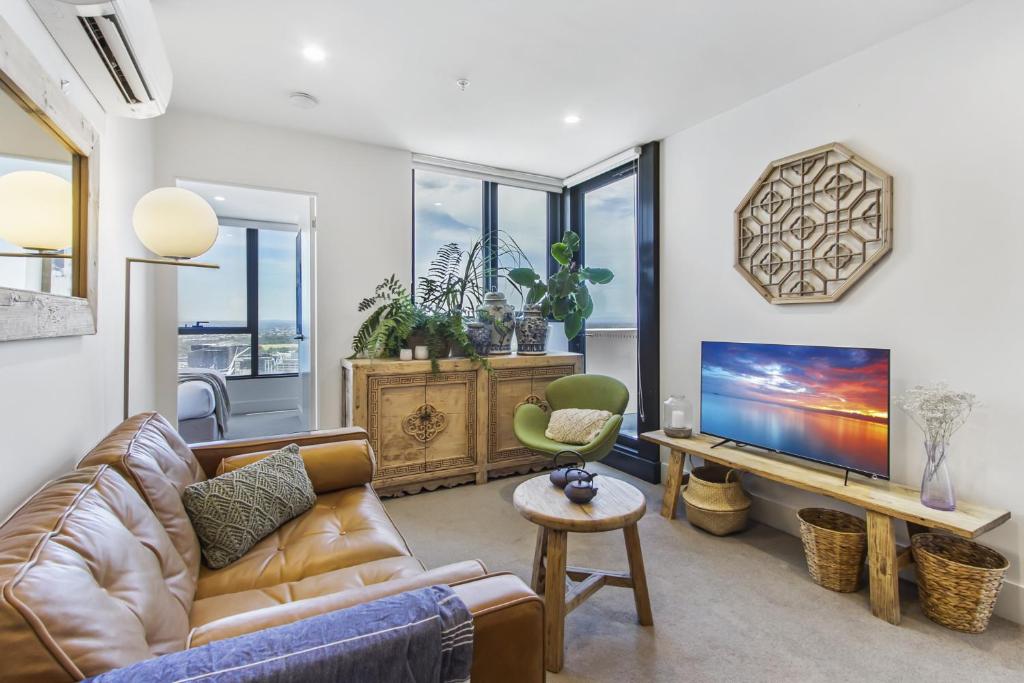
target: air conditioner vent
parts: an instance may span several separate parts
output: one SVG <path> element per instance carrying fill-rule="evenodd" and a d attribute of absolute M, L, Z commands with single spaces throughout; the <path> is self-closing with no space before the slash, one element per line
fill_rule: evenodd
<path fill-rule="evenodd" d="M 172 76 L 149 0 L 28 0 L 35 11 L 98 101 L 109 114 L 139 118 L 157 116 L 165 111 L 170 97 Z"/>

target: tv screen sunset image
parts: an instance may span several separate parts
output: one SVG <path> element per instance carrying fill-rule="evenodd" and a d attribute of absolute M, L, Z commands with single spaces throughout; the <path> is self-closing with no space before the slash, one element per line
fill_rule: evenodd
<path fill-rule="evenodd" d="M 881 349 L 705 342 L 702 346 L 701 390 L 701 432 L 866 473 L 888 477 L 889 442 L 888 433 L 889 407 L 889 351 Z"/>

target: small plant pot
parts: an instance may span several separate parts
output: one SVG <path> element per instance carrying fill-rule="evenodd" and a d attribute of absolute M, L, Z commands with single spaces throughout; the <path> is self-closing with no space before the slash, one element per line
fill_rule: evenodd
<path fill-rule="evenodd" d="M 994 550 L 969 540 L 943 534 L 921 533 L 912 537 L 912 549 L 917 573 L 919 593 L 923 612 L 930 619 L 950 629 L 971 633 L 980 633 L 986 630 L 1009 564 L 1006 558 Z"/>
<path fill-rule="evenodd" d="M 802 539 L 808 571 L 815 582 L 828 589 L 838 592 L 854 592 L 859 589 L 867 547 L 866 525 L 864 520 L 841 511 L 819 508 L 805 508 L 798 511 Z"/>

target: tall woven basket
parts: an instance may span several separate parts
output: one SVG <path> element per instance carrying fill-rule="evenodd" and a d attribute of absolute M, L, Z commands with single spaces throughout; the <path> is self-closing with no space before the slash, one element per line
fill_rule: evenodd
<path fill-rule="evenodd" d="M 839 592 L 855 592 L 859 587 L 866 554 L 866 525 L 864 520 L 844 512 L 820 508 L 805 508 L 798 511 L 802 538 L 808 570 L 813 580 L 825 588 Z"/>
<path fill-rule="evenodd" d="M 912 537 L 913 554 L 917 570 L 919 593 L 924 614 L 932 620 L 951 629 L 972 633 L 980 633 L 986 630 L 1009 564 L 1006 558 L 990 548 L 962 538 L 934 533 L 920 533 Z"/>
<path fill-rule="evenodd" d="M 720 536 L 736 532 L 746 527 L 751 501 L 742 488 L 738 473 L 734 470 L 718 466 L 705 466 L 693 468 L 683 492 L 683 497 L 688 521 L 693 525 Z"/>

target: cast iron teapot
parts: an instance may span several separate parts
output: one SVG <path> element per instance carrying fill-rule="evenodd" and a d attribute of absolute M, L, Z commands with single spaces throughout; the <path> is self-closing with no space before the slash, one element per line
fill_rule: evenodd
<path fill-rule="evenodd" d="M 569 477 L 569 473 L 573 471 L 587 473 L 582 469 L 585 465 L 585 461 L 578 452 L 571 450 L 564 450 L 557 453 L 553 459 L 556 467 L 549 475 L 549 479 L 552 484 L 559 488 L 564 489 L 569 481 L 575 480 Z M 579 462 L 578 466 L 573 462 L 559 466 L 558 461 L 559 457 L 567 454 Z M 580 474 L 574 474 L 574 478 L 580 478 Z"/>
<path fill-rule="evenodd" d="M 567 476 L 568 482 L 565 487 L 564 492 L 567 498 L 574 503 L 582 504 L 589 503 L 597 494 L 599 489 L 594 486 L 593 480 L 596 475 L 577 468 L 568 471 Z"/>

